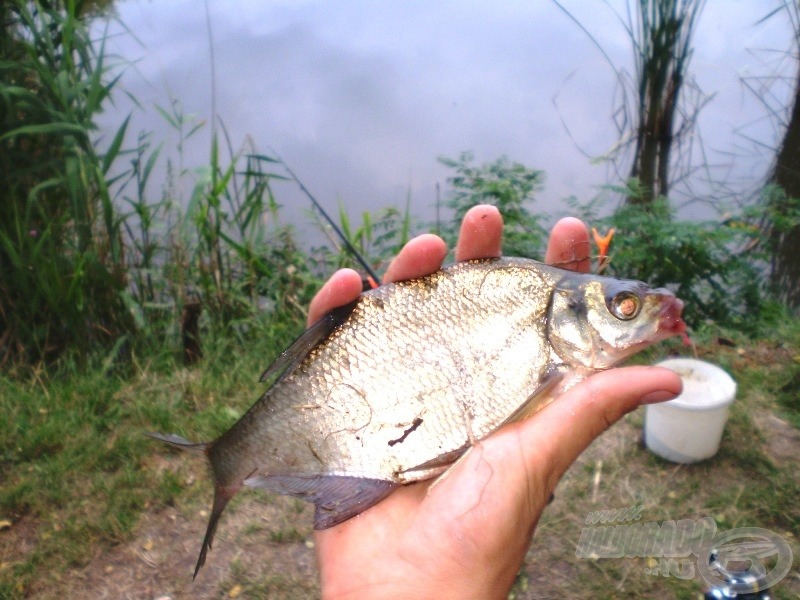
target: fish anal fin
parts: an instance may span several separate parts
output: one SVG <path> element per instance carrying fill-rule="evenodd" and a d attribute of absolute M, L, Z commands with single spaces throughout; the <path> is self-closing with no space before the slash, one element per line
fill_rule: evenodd
<path fill-rule="evenodd" d="M 223 487 L 218 485 L 215 489 L 214 499 L 211 513 L 199 557 L 193 575 L 193 581 L 197 576 L 199 571 L 205 563 L 208 550 L 212 549 L 213 540 L 220 517 L 228 503 L 235 495 L 241 486 L 229 487 Z"/>
<path fill-rule="evenodd" d="M 351 476 L 327 475 L 299 476 L 285 475 L 251 477 L 243 482 L 248 486 L 264 488 L 277 493 L 294 496 L 313 503 L 316 508 L 314 522 L 314 530 L 326 529 L 346 521 L 381 501 L 400 484 L 389 480 L 366 478 Z"/>
<path fill-rule="evenodd" d="M 307 329 L 285 350 L 275 360 L 263 373 L 260 378 L 260 382 L 264 382 L 277 374 L 281 374 L 298 364 L 308 353 L 330 334 L 333 330 L 347 319 L 355 307 L 358 301 L 334 309 L 326 314 Z"/>

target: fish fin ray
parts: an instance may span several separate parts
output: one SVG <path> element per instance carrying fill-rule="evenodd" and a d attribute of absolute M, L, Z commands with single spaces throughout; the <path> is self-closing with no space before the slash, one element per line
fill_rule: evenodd
<path fill-rule="evenodd" d="M 298 364 L 307 354 L 323 340 L 338 326 L 343 323 L 352 312 L 358 301 L 336 308 L 329 312 L 303 332 L 291 345 L 278 356 L 275 360 L 262 374 L 259 381 L 264 382 L 276 375 L 282 375 Z"/>
<path fill-rule="evenodd" d="M 200 570 L 205 563 L 207 554 L 212 547 L 214 535 L 221 515 L 230 500 L 236 493 L 241 486 L 223 487 L 217 483 L 211 513 L 199 556 L 192 579 L 195 580 Z M 168 444 L 178 449 L 207 454 L 213 443 L 193 443 L 180 436 L 173 434 L 164 434 L 149 432 L 144 432 L 147 436 Z"/>
<path fill-rule="evenodd" d="M 154 432 L 144 432 L 144 435 L 157 440 L 168 444 L 176 448 L 197 453 L 205 453 L 212 443 L 194 443 L 182 437 L 175 434 L 162 434 Z"/>
<path fill-rule="evenodd" d="M 244 483 L 249 486 L 264 488 L 277 493 L 294 496 L 315 504 L 314 529 L 319 530 L 328 528 L 343 522 L 371 507 L 383 499 L 399 485 L 394 481 L 350 476 L 326 475 L 303 476 L 285 475 L 249 477 Z"/>
<path fill-rule="evenodd" d="M 430 471 L 440 469 L 442 473 L 467 451 L 471 444 L 468 442 L 458 448 L 442 454 L 430 460 L 415 466 L 403 470 L 401 473 L 405 474 L 420 471 Z M 435 472 L 431 475 L 436 476 Z"/>
<path fill-rule="evenodd" d="M 200 570 L 205 563 L 208 551 L 212 549 L 213 540 L 220 517 L 226 506 L 236 493 L 240 486 L 228 487 L 216 486 L 215 491 L 213 505 L 206 532 L 196 566 L 193 575 L 193 580 L 195 580 Z"/>
<path fill-rule="evenodd" d="M 501 425 L 501 427 L 506 424 L 523 420 L 538 411 L 551 401 L 543 402 L 555 389 L 564 378 L 564 374 L 559 371 L 555 368 L 551 368 L 545 375 L 540 384 L 521 406 L 520 405 Z"/>

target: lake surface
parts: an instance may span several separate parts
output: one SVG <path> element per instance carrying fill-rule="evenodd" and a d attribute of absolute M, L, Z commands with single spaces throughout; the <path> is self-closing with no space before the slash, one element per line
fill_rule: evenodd
<path fill-rule="evenodd" d="M 151 2 L 133 0 L 116 3 L 120 23 L 111 23 L 110 50 L 130 61 L 121 86 L 139 100 L 138 109 L 118 90 L 115 107 L 102 116 L 101 125 L 111 131 L 129 111 L 134 111 L 134 130 L 152 131 L 174 157 L 177 136 L 153 108 L 175 101 L 206 126 L 185 145 L 182 161 L 187 168 L 207 163 L 213 109 L 237 147 L 249 139 L 262 153 L 278 152 L 331 211 L 341 202 L 353 214 L 388 205 L 403 206 L 410 192 L 414 214 L 432 221 L 438 183 L 446 193 L 446 178 L 452 173 L 436 160 L 470 149 L 481 163 L 503 156 L 546 172 L 545 189 L 539 194 L 538 209 L 553 214 L 564 211 L 563 198 L 591 199 L 602 184 L 617 180 L 602 158 L 619 141 L 611 115 L 620 95 L 617 75 L 588 36 L 552 2 L 409 2 L 190 0 Z M 688 186 L 676 187 L 675 200 L 680 203 L 710 195 L 727 200 L 742 198 L 762 181 L 773 159 L 768 150 L 781 135 L 761 100 L 779 106 L 790 93 L 796 66 L 783 52 L 790 47 L 789 29 L 778 18 L 756 25 L 769 9 L 766 2 L 709 2 L 698 24 L 692 70 L 704 93 L 715 96 L 701 113 L 694 152 L 703 144 L 711 170 L 693 174 Z M 618 69 L 631 68 L 630 44 L 616 14 L 605 3 L 572 1 L 563 5 L 590 30 Z M 279 184 L 275 190 L 289 220 L 302 223 L 309 204 L 293 185 Z M 790 83 L 750 92 L 743 87 L 741 77 L 784 75 Z M 689 215 L 712 214 L 696 204 L 687 209 Z M 610 3 L 624 15 L 623 2 Z"/>

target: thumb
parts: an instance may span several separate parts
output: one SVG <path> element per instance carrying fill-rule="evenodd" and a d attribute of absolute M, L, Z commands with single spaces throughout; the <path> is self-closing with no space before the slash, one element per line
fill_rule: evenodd
<path fill-rule="evenodd" d="M 678 375 L 666 369 L 657 367 L 627 367 L 602 372 L 592 376 L 572 388 L 531 418 L 518 424 L 519 428 L 518 434 L 526 465 L 547 465 L 546 485 L 548 494 L 554 489 L 560 478 L 586 447 L 603 432 L 629 412 L 643 404 L 664 401 L 675 397 L 681 392 L 682 383 Z"/>

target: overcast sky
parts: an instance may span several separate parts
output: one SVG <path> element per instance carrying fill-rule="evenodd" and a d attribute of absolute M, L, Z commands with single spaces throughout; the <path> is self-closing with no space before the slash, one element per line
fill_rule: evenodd
<path fill-rule="evenodd" d="M 403 204 L 410 189 L 415 215 L 431 217 L 436 183 L 444 185 L 449 172 L 436 158 L 471 150 L 481 164 L 503 156 L 546 172 L 546 184 L 537 204 L 542 211 L 563 211 L 562 199 L 571 195 L 588 201 L 608 179 L 607 167 L 586 158 L 603 156 L 618 140 L 611 118 L 617 86 L 615 74 L 595 45 L 553 2 L 542 0 L 496 2 L 408 0 L 400 1 L 310 0 L 304 1 L 208 0 L 216 68 L 216 110 L 237 145 L 250 136 L 259 150 L 268 154 L 273 147 L 326 206 L 335 209 L 340 199 L 354 215 L 362 209 Z M 737 190 L 753 186 L 768 171 L 769 152 L 757 151 L 759 144 L 775 144 L 776 132 L 759 99 L 743 88 L 740 77 L 781 73 L 793 79 L 795 64 L 774 50 L 790 47 L 789 31 L 778 19 L 756 24 L 778 0 L 708 0 L 697 31 L 692 71 L 704 92 L 715 96 L 701 114 L 700 131 L 710 163 L 727 167 L 714 172 Z M 208 122 L 212 108 L 211 62 L 205 4 L 202 0 L 118 1 L 118 16 L 130 33 L 113 24 L 111 50 L 134 62 L 120 83 L 143 107 L 135 112 L 134 128 L 151 131 L 170 148 L 176 140 L 152 106 L 178 99 L 186 112 Z M 562 2 L 591 32 L 619 68 L 630 65 L 630 44 L 613 9 L 601 0 Z M 210 128 L 206 127 L 185 149 L 184 163 L 189 166 L 207 163 Z M 132 107 L 118 91 L 115 110 L 103 115 L 102 124 L 117 123 Z M 307 201 L 285 184 L 276 189 L 280 203 L 307 207 Z M 772 86 L 779 102 L 789 87 Z M 300 213 L 291 208 L 287 213 L 294 220 Z M 621 13 L 625 3 L 611 2 Z"/>

